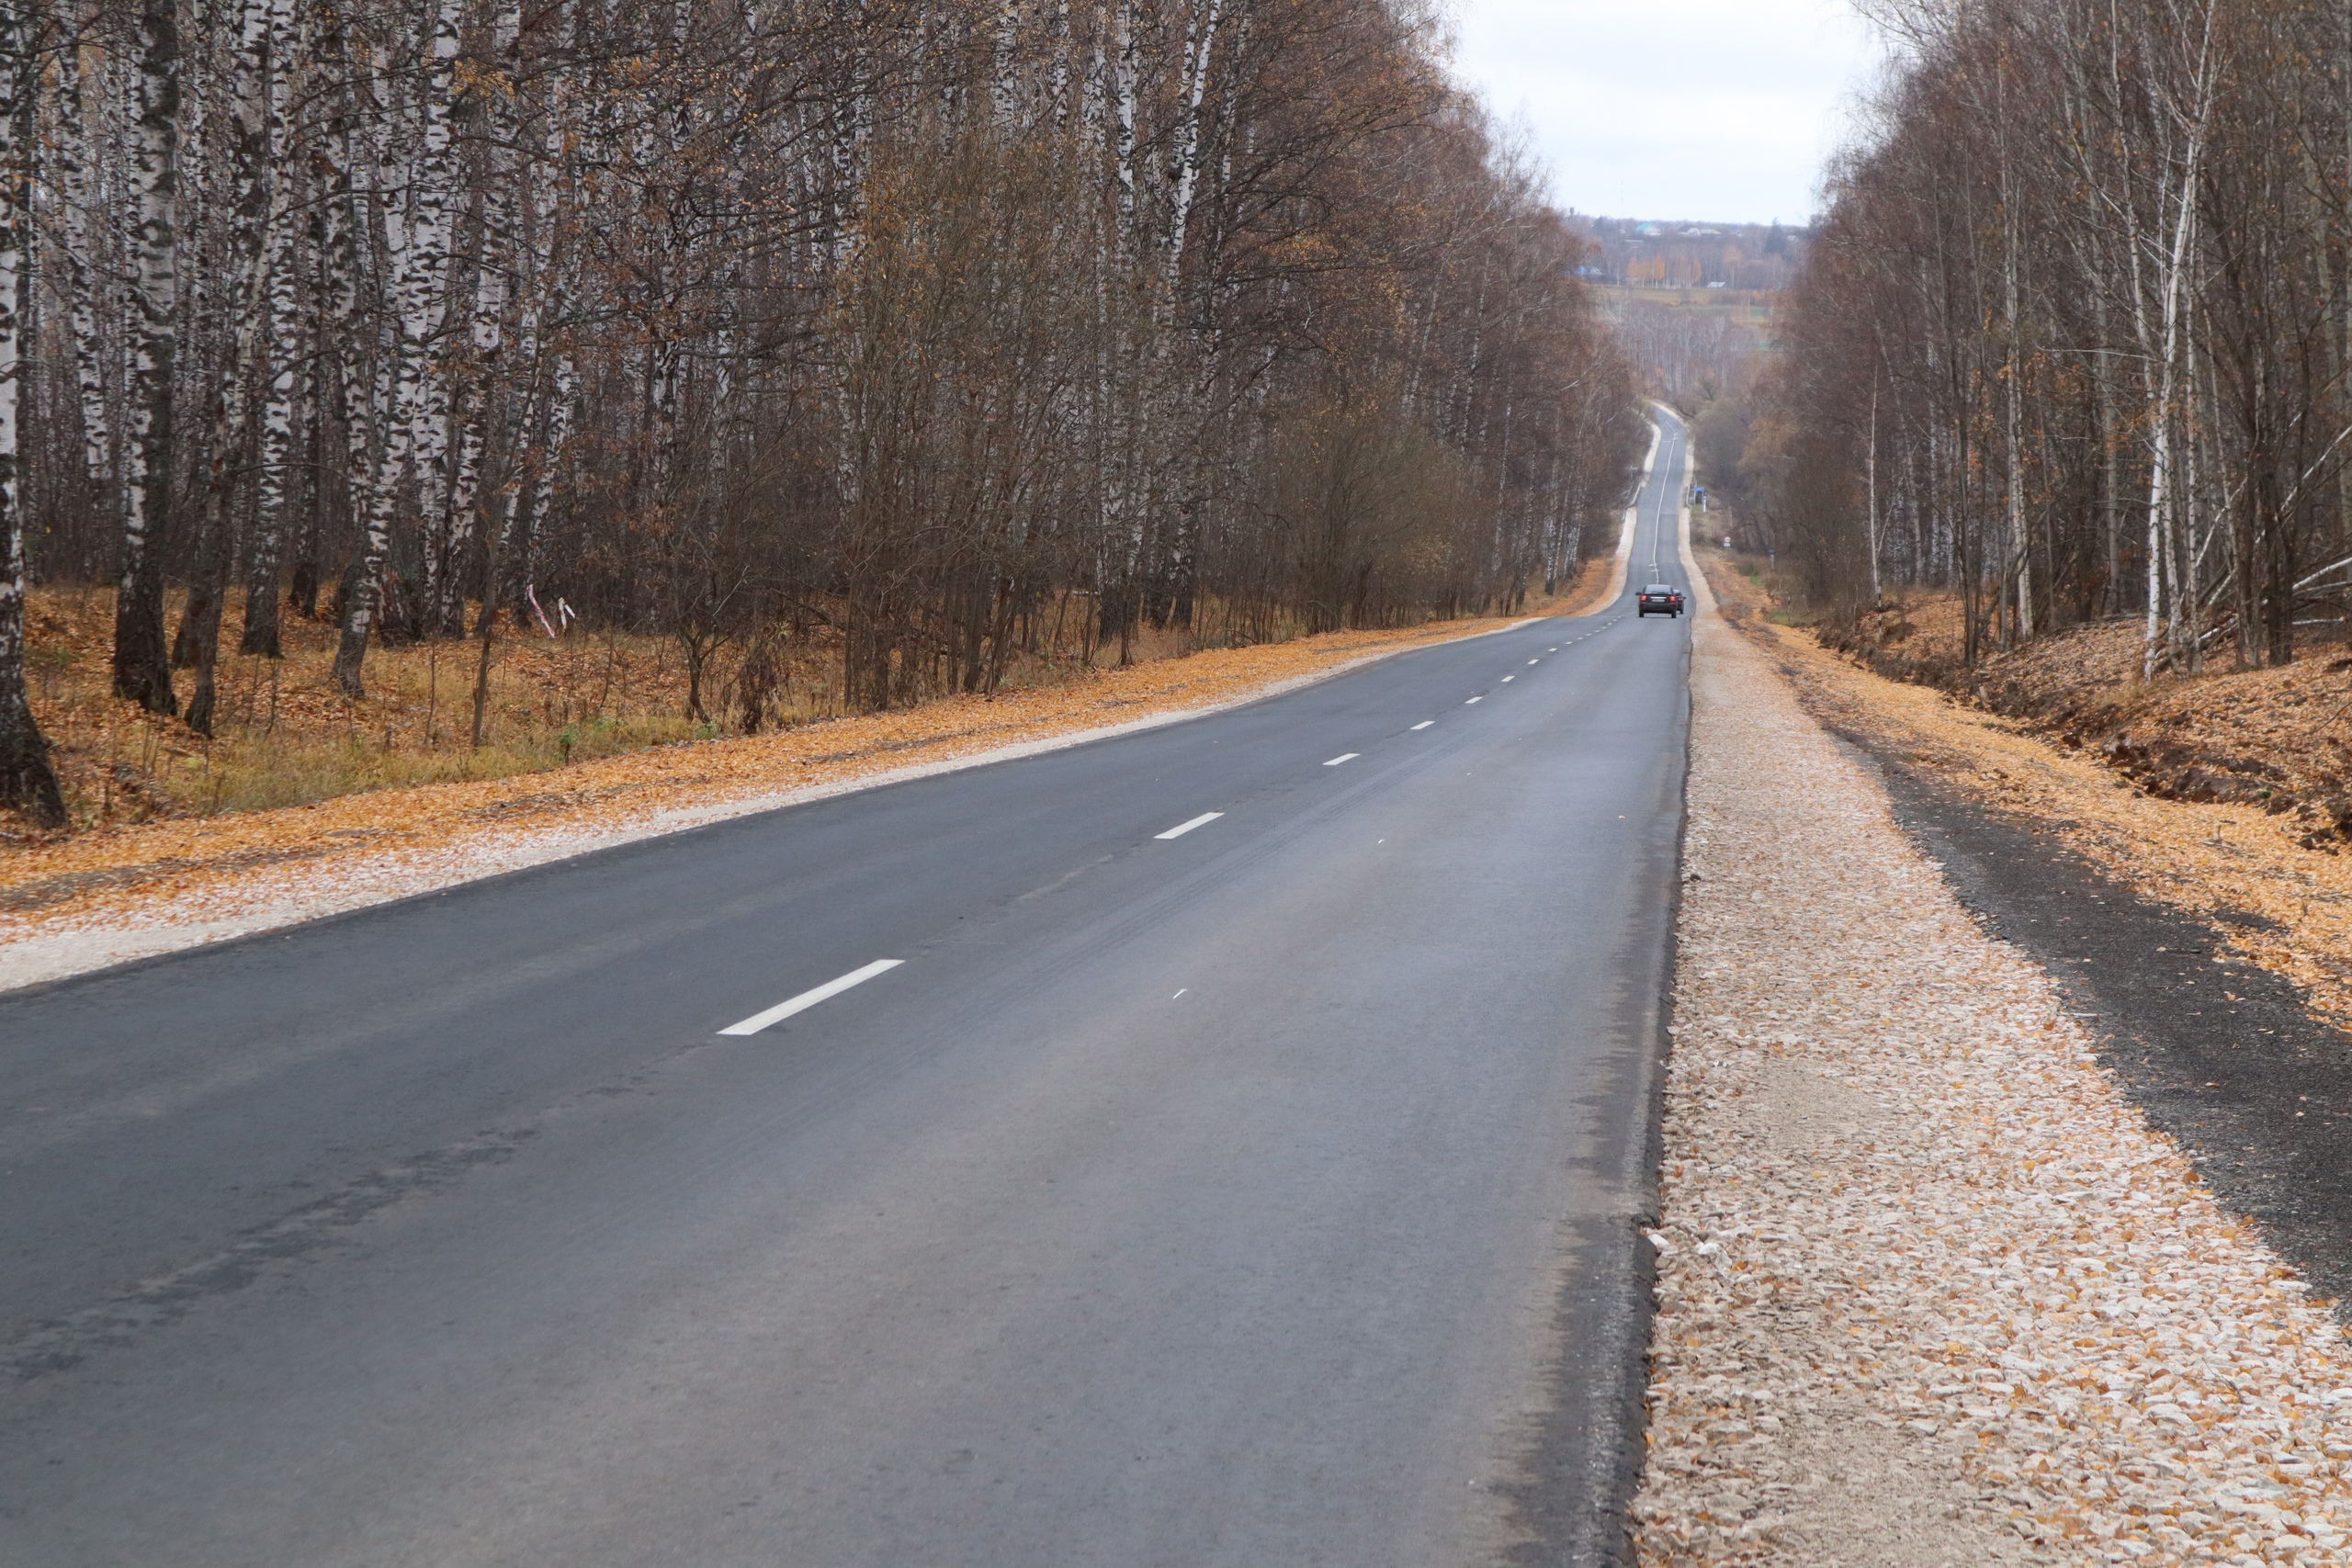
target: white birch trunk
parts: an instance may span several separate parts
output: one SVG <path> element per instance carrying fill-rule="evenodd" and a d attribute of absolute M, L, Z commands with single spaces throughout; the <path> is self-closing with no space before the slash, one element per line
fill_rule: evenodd
<path fill-rule="evenodd" d="M 2185 283 L 2199 212 L 2199 175 L 2213 99 L 2212 7 L 2208 5 L 2204 36 L 2189 84 L 2193 105 L 2185 115 L 2175 108 L 2168 115 L 2187 139 L 2177 193 L 2166 193 L 2162 174 L 2158 181 L 2159 217 L 2168 194 L 2176 205 L 2169 240 L 2161 256 L 2158 341 L 2150 344 L 2144 311 L 2139 320 L 2143 353 L 2152 352 L 2156 366 L 2150 417 L 2153 428 L 2147 525 L 2149 607 L 2143 635 L 2143 678 L 2154 678 L 2168 620 L 2177 637 L 2180 594 L 2195 591 L 2172 572 L 2173 603 L 2167 607 L 2163 597 L 2178 523 L 2172 445 L 2183 311 L 2187 305 Z M 2132 225 L 2135 310 L 2139 305 L 2139 246 L 2135 218 Z M 2120 105 L 2122 75 L 2111 53 L 2110 63 Z M 2128 215 L 2136 207 L 2127 188 L 2124 206 Z"/>
<path fill-rule="evenodd" d="M 1878 446 L 1878 410 L 1879 397 L 1874 375 L 1866 449 L 1866 479 L 1867 531 L 1873 611 L 1883 605 L 1881 579 L 1879 533 L 1879 506 L 1876 464 Z"/>
<path fill-rule="evenodd" d="M 1113 102 L 1115 118 L 1115 167 L 1119 242 L 1122 262 L 1131 267 L 1138 253 L 1136 239 L 1140 215 L 1136 164 L 1139 111 L 1139 62 L 1133 0 L 1114 0 L 1115 58 L 1114 65 Z"/>
<path fill-rule="evenodd" d="M 15 808 L 43 828 L 65 827 L 66 812 L 48 755 L 48 745 L 32 716 L 25 683 L 25 557 L 19 461 L 20 341 L 29 290 L 30 120 L 38 77 L 26 12 L 15 6 L 0 6 L 0 807 Z"/>
<path fill-rule="evenodd" d="M 2023 363 L 2019 348 L 2019 288 L 2015 184 L 2010 179 L 2005 141 L 2004 148 L 2004 308 L 2007 354 L 2007 390 L 2005 435 L 2008 525 L 2017 593 L 2017 626 L 2021 637 L 2030 640 L 2035 635 L 2030 555 L 2023 483 L 2023 456 L 2021 434 Z"/>
<path fill-rule="evenodd" d="M 319 144 L 322 161 L 322 300 L 334 357 L 333 390 L 345 438 L 345 473 L 354 513 L 364 519 L 371 509 L 376 452 L 384 433 L 376 389 L 374 339 L 360 334 L 358 311 L 364 266 L 362 252 L 369 232 L 364 197 L 354 174 L 359 142 L 357 97 L 339 12 L 325 9 L 321 52 L 326 69 L 337 76 L 335 116 Z"/>
<path fill-rule="evenodd" d="M 229 299 L 231 339 L 230 362 L 212 399 L 212 429 L 196 570 L 182 624 L 178 661 L 198 671 L 186 720 L 198 734 L 211 734 L 219 626 L 232 548 L 229 506 L 236 462 L 243 457 L 255 400 L 253 382 L 266 323 L 266 241 L 285 225 L 284 189 L 271 157 L 270 123 L 282 57 L 272 46 L 277 35 L 291 32 L 290 15 L 282 23 L 272 13 L 288 0 L 242 0 L 232 76 L 229 141 L 231 211 Z"/>
<path fill-rule="evenodd" d="M 431 357 L 447 307 L 446 282 L 451 239 L 448 205 L 453 146 L 451 107 L 460 9 L 458 0 L 437 0 L 422 114 L 421 164 L 413 220 L 399 225 L 392 251 L 392 286 L 400 335 L 393 355 L 393 403 L 364 523 L 360 564 L 345 615 L 334 673 L 339 685 L 354 701 L 364 695 L 361 665 L 381 606 L 383 574 L 403 475 L 413 455 L 420 476 L 430 477 L 446 434 L 446 408 L 435 409 Z"/>
<path fill-rule="evenodd" d="M 288 519 L 288 476 L 300 383 L 301 340 L 296 286 L 299 229 L 290 220 L 292 182 L 298 177 L 289 119 L 294 84 L 293 64 L 308 37 L 308 17 L 297 26 L 294 0 L 269 0 L 273 65 L 268 96 L 267 156 L 278 190 L 268 233 L 264 272 L 270 377 L 263 404 L 255 525 L 248 562 L 243 626 L 239 649 L 245 655 L 280 656 L 277 583 Z"/>
<path fill-rule="evenodd" d="M 2198 209 L 2198 167 L 2202 146 L 2202 123 L 2191 136 L 2177 197 L 2177 209 L 2161 279 L 2160 335 L 2156 353 L 2157 382 L 2151 410 L 2154 432 L 2147 516 L 2150 601 L 2143 644 L 2143 678 L 2153 678 L 2159 660 L 2164 561 L 2172 554 L 2173 535 L 2178 525 L 2172 446 L 2174 412 L 2186 277 Z M 2179 619 L 2179 595 L 2194 590 L 2176 580 L 2170 620 Z"/>
<path fill-rule="evenodd" d="M 164 530 L 174 454 L 173 399 L 179 309 L 175 220 L 181 54 L 174 0 L 141 0 L 138 107 L 131 182 L 136 195 L 138 225 L 132 249 L 136 275 L 131 295 L 137 316 L 132 345 L 131 397 L 123 498 L 123 541 L 114 653 L 115 694 L 159 713 L 176 712 L 164 630 Z"/>
<path fill-rule="evenodd" d="M 1171 304 L 1179 297 L 1182 267 L 1191 212 L 1199 180 L 1202 137 L 1202 110 L 1216 39 L 1223 13 L 1224 0 L 1209 0 L 1205 19 L 1196 13 L 1188 20 L 1182 104 L 1176 133 L 1175 182 L 1170 206 L 1165 272 L 1166 294 Z"/>
<path fill-rule="evenodd" d="M 560 463 L 569 444 L 582 379 L 571 353 L 550 344 L 551 335 L 567 332 L 581 288 L 582 261 L 574 231 L 586 207 L 575 155 L 567 141 L 562 89 L 558 83 L 545 133 L 543 160 L 549 176 L 537 187 L 533 210 L 534 296 L 525 318 L 529 339 L 526 359 L 534 399 L 531 448 L 518 501 L 523 515 L 512 521 L 507 584 L 526 584 L 532 580 L 536 540 L 552 511 Z"/>
<path fill-rule="evenodd" d="M 84 470 L 94 491 L 102 490 L 112 478 L 112 431 L 92 236 L 92 216 L 107 217 L 100 210 L 84 81 L 94 73 L 94 50 L 77 42 L 60 62 L 58 166 L 62 208 L 62 247 L 66 265 L 67 323 L 74 352 L 75 381 L 82 423 Z"/>
<path fill-rule="evenodd" d="M 1049 89 L 1054 124 L 1058 130 L 1067 127 L 1069 113 L 1069 86 L 1070 69 L 1069 0 L 1056 0 L 1055 18 L 1052 27 L 1053 48 L 1050 68 Z"/>
<path fill-rule="evenodd" d="M 444 524 L 445 540 L 437 559 L 428 551 L 428 563 L 440 568 L 430 613 L 435 629 L 463 634 L 464 569 L 471 548 L 481 496 L 482 468 L 495 398 L 499 390 L 514 258 L 517 169 L 520 14 L 518 0 L 503 0 L 493 20 L 492 41 L 497 77 L 472 89 L 487 95 L 482 116 L 486 144 L 468 344 L 469 387 L 457 449 L 452 456 Z"/>
<path fill-rule="evenodd" d="M 455 131 L 456 69 L 463 9 L 459 0 L 435 0 L 429 68 L 424 85 L 414 220 L 410 234 L 414 288 L 401 304 L 402 360 L 415 365 L 416 394 L 412 414 L 414 472 L 429 497 L 447 461 L 455 387 L 446 358 L 458 184 Z"/>
<path fill-rule="evenodd" d="M 994 119 L 1001 130 L 1010 132 L 1022 118 L 1015 51 L 1020 23 L 1021 0 L 999 0 L 992 46 L 989 91 Z"/>

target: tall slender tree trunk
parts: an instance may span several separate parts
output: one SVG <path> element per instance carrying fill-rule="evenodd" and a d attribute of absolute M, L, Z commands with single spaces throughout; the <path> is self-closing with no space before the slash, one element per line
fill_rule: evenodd
<path fill-rule="evenodd" d="M 1216 39 L 1223 17 L 1224 0 L 1208 0 L 1205 17 L 1196 12 L 1187 23 L 1182 105 L 1176 130 L 1175 174 L 1166 248 L 1165 278 L 1170 307 L 1177 303 L 1187 234 L 1201 171 L 1203 130 L 1202 111 Z"/>
<path fill-rule="evenodd" d="M 446 276 L 450 244 L 449 197 L 451 150 L 450 101 L 458 47 L 460 7 L 457 0 L 436 0 L 426 83 L 419 196 L 413 219 L 401 225 L 392 249 L 398 339 L 393 355 L 393 407 L 364 521 L 363 542 L 334 668 L 334 680 L 350 698 L 363 696 L 362 664 L 381 605 L 383 572 L 403 477 L 413 453 L 428 481 L 446 432 L 446 408 L 435 409 L 430 359 L 447 306 Z"/>
<path fill-rule="evenodd" d="M 107 497 L 103 517 L 112 517 L 110 488 L 113 477 L 113 434 L 105 367 L 105 344 L 99 330 L 99 293 L 93 251 L 92 220 L 98 200 L 84 83 L 89 52 L 77 39 L 60 62 L 57 162 L 62 203 L 62 247 L 66 268 L 67 321 L 73 346 L 76 389 L 82 422 L 84 468 L 92 501 Z"/>
<path fill-rule="evenodd" d="M 25 558 L 19 441 L 19 412 L 22 358 L 20 342 L 29 292 L 29 215 L 32 107 L 38 79 L 27 9 L 0 4 L 0 806 L 17 810 L 41 827 L 65 827 L 66 814 L 44 739 L 30 709 L 25 681 Z"/>
<path fill-rule="evenodd" d="M 323 344 L 329 365 L 312 369 L 312 460 L 324 464 L 326 405 L 330 399 L 344 437 L 345 501 L 351 516 L 368 516 L 378 453 L 387 437 L 380 397 L 377 335 L 360 315 L 360 296 L 372 235 L 367 196 L 355 175 L 361 143 L 358 106 L 344 20 L 335 0 L 316 0 L 317 55 L 335 84 L 331 119 L 319 141 L 320 198 L 313 219 L 318 254 L 316 281 L 324 319 Z M 308 554 L 297 570 L 296 597 L 307 614 L 315 614 L 325 521 L 322 493 L 307 531 Z M 344 580 L 347 586 L 355 581 L 363 555 L 356 554 Z"/>
<path fill-rule="evenodd" d="M 141 0 L 136 130 L 131 177 L 137 202 L 132 299 L 135 309 L 129 446 L 125 464 L 123 541 L 113 657 L 114 691 L 153 712 L 176 713 L 164 627 L 164 575 L 175 450 L 173 409 L 178 302 L 175 220 L 177 173 L 181 54 L 175 0 Z"/>
<path fill-rule="evenodd" d="M 1880 515 L 1877 473 L 1879 390 L 1874 383 L 1872 390 L 1865 460 L 1868 526 L 1867 530 L 1872 610 L 1882 607 L 1884 602 L 1881 581 Z"/>
<path fill-rule="evenodd" d="M 301 379 L 300 323 L 297 313 L 298 226 L 288 219 L 294 206 L 288 187 L 299 174 L 291 154 L 289 111 L 293 87 L 292 63 L 310 28 L 307 8 L 298 29 L 294 0 L 269 0 L 272 61 L 268 92 L 267 157 L 275 186 L 263 276 L 266 295 L 262 312 L 267 324 L 269 380 L 262 410 L 259 491 L 247 564 L 241 653 L 276 658 L 281 654 L 279 577 L 287 527 L 289 467 L 293 448 L 297 398 Z"/>
<path fill-rule="evenodd" d="M 2015 623 L 2019 637 L 2029 640 L 2036 634 L 2030 541 L 2025 503 L 2022 421 L 2024 365 L 2021 342 L 2018 196 L 2006 134 L 2001 141 L 2004 243 L 2004 313 L 2007 343 L 2006 472 L 2008 531 L 2007 566 L 2012 569 L 2016 595 Z"/>
<path fill-rule="evenodd" d="M 192 730 L 212 734 L 219 637 L 230 564 L 235 553 L 230 502 L 251 432 L 255 377 L 268 308 L 266 255 L 276 231 L 284 226 L 284 186 L 271 162 L 270 104 L 277 92 L 273 78 L 285 65 L 276 41 L 291 31 L 290 15 L 281 22 L 276 12 L 291 9 L 289 0 L 243 0 L 230 146 L 232 195 L 231 260 L 231 352 L 225 376 L 213 399 L 211 442 L 197 560 L 175 662 L 197 671 L 186 717 Z"/>

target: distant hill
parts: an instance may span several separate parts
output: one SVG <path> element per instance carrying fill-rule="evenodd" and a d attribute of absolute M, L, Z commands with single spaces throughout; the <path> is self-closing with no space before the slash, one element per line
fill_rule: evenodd
<path fill-rule="evenodd" d="M 1600 218 L 1572 214 L 1569 222 L 1591 241 L 1596 253 L 1584 270 L 1593 280 L 1638 288 L 1721 288 L 1736 290 L 1777 290 L 1788 287 L 1811 236 L 1809 228 L 1779 224 L 1740 224 Z"/>

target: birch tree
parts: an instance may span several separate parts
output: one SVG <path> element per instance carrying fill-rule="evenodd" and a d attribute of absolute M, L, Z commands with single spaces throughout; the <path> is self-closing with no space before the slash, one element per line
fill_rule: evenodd
<path fill-rule="evenodd" d="M 23 323 L 29 292 L 28 254 L 32 111 L 38 70 L 29 17 L 21 6 L 0 6 L 0 802 L 44 827 L 63 827 L 65 812 L 44 739 L 29 707 L 26 687 L 26 580 L 20 455 Z"/>
<path fill-rule="evenodd" d="M 181 50 L 174 0 L 140 0 L 137 71 L 137 117 L 131 152 L 130 180 L 135 195 L 132 353 L 122 512 L 123 527 L 113 661 L 114 691 L 154 712 L 176 713 L 164 630 L 164 596 L 175 461 L 174 392 L 180 300 L 175 206 L 178 194 Z"/>
<path fill-rule="evenodd" d="M 447 307 L 446 282 L 451 237 L 449 207 L 453 184 L 451 97 L 456 77 L 460 7 L 457 0 L 435 0 L 427 65 L 422 87 L 421 134 L 413 213 L 392 220 L 389 243 L 397 336 L 390 357 L 393 392 L 387 433 L 368 506 L 363 537 L 334 666 L 334 678 L 347 695 L 363 695 L 362 662 L 381 606 L 385 570 L 401 484 L 413 457 L 421 479 L 431 475 L 446 446 L 446 406 L 435 407 L 431 360 Z"/>
<path fill-rule="evenodd" d="M 266 329 L 267 385 L 263 396 L 257 499 L 249 554 L 240 652 L 249 655 L 281 656 L 279 575 L 288 521 L 289 474 L 304 344 L 297 314 L 300 229 L 292 218 L 298 205 L 292 195 L 302 173 L 295 155 L 292 113 L 297 71 L 311 14 L 298 17 L 296 0 L 268 0 L 270 67 L 266 79 L 266 160 L 272 183 L 262 265 L 260 321 Z"/>
<path fill-rule="evenodd" d="M 212 734 L 220 628 L 232 547 L 230 499 L 250 432 L 271 301 L 268 265 L 279 249 L 275 236 L 285 225 L 285 188 L 271 130 L 285 96 L 279 79 L 292 63 L 285 51 L 292 35 L 291 0 L 241 0 L 229 118 L 231 348 L 225 376 L 211 398 L 211 440 L 195 567 L 174 663 L 196 670 L 195 686 L 185 716 L 191 730 Z"/>

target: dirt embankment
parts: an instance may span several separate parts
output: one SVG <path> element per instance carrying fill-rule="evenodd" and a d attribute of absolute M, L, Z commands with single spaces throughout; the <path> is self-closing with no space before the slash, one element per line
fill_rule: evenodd
<path fill-rule="evenodd" d="M 2121 738 L 2122 744 L 2067 742 L 2056 703 L 2039 717 L 2016 717 L 1933 686 L 1881 678 L 1862 660 L 1828 649 L 1813 631 L 1773 622 L 1762 589 L 1709 551 L 1701 556 L 1728 617 L 1743 626 L 1793 683 L 1807 709 L 1840 734 L 1996 813 L 2033 826 L 2143 897 L 2209 923 L 2218 958 L 2245 958 L 2291 981 L 2322 1016 L 2352 1028 L 2352 853 L 2313 797 L 2294 795 L 2299 780 L 2316 792 L 2331 773 L 2325 754 L 2306 744 L 2260 758 L 2285 776 L 2269 797 L 2198 798 L 2152 788 L 2112 759 L 2127 746 L 2201 743 L 2184 766 L 2212 769 L 2215 757 L 2258 753 L 2264 726 L 2287 726 L 2297 708 L 2275 695 L 2279 686 L 2302 696 L 2315 724 L 2332 710 L 2319 697 L 2347 683 L 2321 659 L 2280 671 L 2157 682 L 2148 691 L 2118 693 L 2114 710 L 2098 708 L 2095 692 L 2079 699 L 2081 712 L 2120 715 L 2098 729 L 2077 717 L 2078 734 Z"/>
<path fill-rule="evenodd" d="M 2208 672 L 2143 679 L 2143 626 L 2134 618 L 2115 618 L 2075 627 L 2014 649 L 1995 650 L 1971 668 L 1963 660 L 1959 605 L 1952 599 L 1914 595 L 1848 624 L 1826 623 L 1815 629 L 1824 644 L 1888 678 L 1930 685 L 1996 714 L 2022 721 L 2028 732 L 2089 755 L 2156 798 L 2194 803 L 2245 806 L 2291 820 L 2305 846 L 2335 853 L 2352 842 L 2352 658 L 2341 644 L 2309 648 L 2293 665 L 2258 670 L 2231 670 L 2223 654 Z"/>

